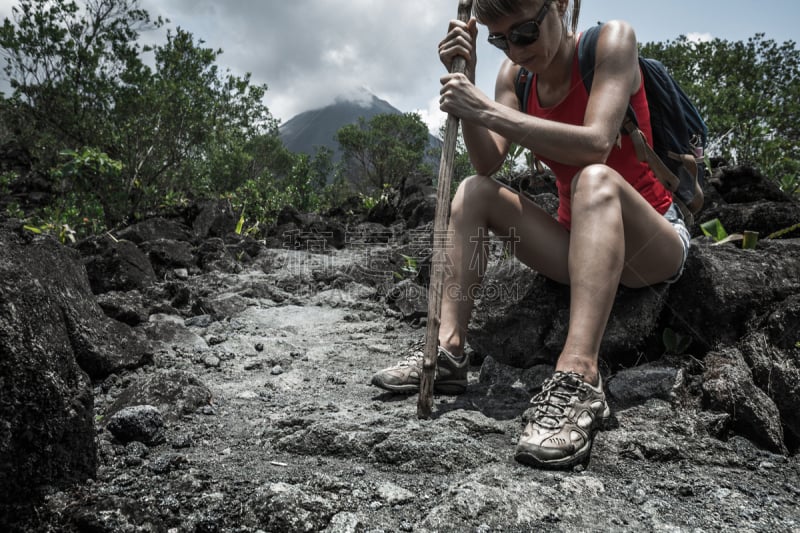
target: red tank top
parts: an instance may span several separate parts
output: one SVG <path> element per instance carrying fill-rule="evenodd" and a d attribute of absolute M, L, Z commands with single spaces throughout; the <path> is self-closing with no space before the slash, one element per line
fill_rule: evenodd
<path fill-rule="evenodd" d="M 621 146 L 614 145 L 605 164 L 617 171 L 662 215 L 668 210 L 672 202 L 672 195 L 657 179 L 648 165 L 638 160 L 632 143 L 628 135 L 621 135 Z M 562 123 L 579 125 L 583 123 L 589 96 L 581 78 L 577 50 L 574 57 L 570 90 L 562 101 L 551 107 L 542 107 L 539 103 L 536 80 L 533 80 L 527 113 L 533 116 Z M 558 212 L 559 222 L 569 230 L 571 226 L 570 200 L 571 196 L 571 181 L 582 168 L 557 162 L 537 155 L 556 174 L 559 197 L 559 207 Z M 630 102 L 636 114 L 637 120 L 648 141 L 652 144 L 650 117 L 645 90 L 643 84 L 631 98 Z"/>

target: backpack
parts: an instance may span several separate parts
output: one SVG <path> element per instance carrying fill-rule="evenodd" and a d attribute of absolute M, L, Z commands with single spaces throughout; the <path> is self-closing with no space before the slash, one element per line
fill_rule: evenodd
<path fill-rule="evenodd" d="M 639 57 L 650 114 L 653 142 L 652 148 L 639 128 L 633 108 L 629 105 L 620 133 L 631 136 L 638 160 L 647 163 L 664 186 L 673 193 L 673 200 L 679 208 L 687 225 L 692 225 L 694 216 L 702 207 L 704 198 L 702 189 L 705 179 L 705 166 L 703 155 L 707 142 L 707 126 L 692 102 L 662 64 L 657 60 Z M 597 25 L 584 32 L 578 47 L 578 59 L 580 71 L 586 90 L 590 92 L 594 73 L 597 42 L 602 25 Z M 521 68 L 516 77 L 516 91 L 523 112 L 527 111 L 530 89 L 534 78 L 527 69 Z"/>

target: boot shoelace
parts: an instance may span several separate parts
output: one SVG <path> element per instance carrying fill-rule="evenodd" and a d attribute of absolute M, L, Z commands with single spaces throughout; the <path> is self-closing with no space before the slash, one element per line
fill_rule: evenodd
<path fill-rule="evenodd" d="M 581 375 L 573 372 L 564 372 L 558 371 L 544 383 L 542 391 L 534 396 L 531 401 L 535 408 L 535 423 L 547 429 L 558 429 L 562 427 L 565 419 L 565 412 L 570 403 L 570 398 L 583 388 L 584 384 Z"/>

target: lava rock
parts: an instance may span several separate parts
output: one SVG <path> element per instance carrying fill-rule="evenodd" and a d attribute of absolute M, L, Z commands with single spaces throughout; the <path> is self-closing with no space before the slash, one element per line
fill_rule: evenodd
<path fill-rule="evenodd" d="M 174 241 L 192 241 L 192 235 L 188 228 L 179 222 L 161 217 L 153 217 L 127 227 L 119 231 L 117 235 L 119 239 L 124 239 L 139 244 L 150 241 L 155 241 L 163 239 Z"/>
<path fill-rule="evenodd" d="M 0 392 L 0 501 L 27 498 L 45 484 L 60 486 L 83 481 L 95 475 L 97 465 L 95 455 L 93 401 L 89 378 L 102 379 L 120 370 L 136 368 L 153 360 L 151 346 L 128 326 L 106 317 L 94 299 L 86 272 L 78 253 L 49 237 L 32 237 L 0 228 Z"/>
<path fill-rule="evenodd" d="M 671 399 L 678 375 L 678 368 L 666 366 L 656 363 L 648 363 L 643 365 L 621 370 L 608 381 L 608 390 L 612 398 L 623 404 L 642 403 L 650 399 L 656 398 L 667 400 Z"/>
<path fill-rule="evenodd" d="M 112 415 L 106 427 L 120 442 L 127 443 L 134 441 L 138 441 L 148 445 L 156 445 L 165 441 L 163 417 L 156 407 L 148 405 L 140 405 L 125 408 Z"/>
<path fill-rule="evenodd" d="M 116 413 L 128 407 L 147 404 L 156 406 L 167 420 L 175 420 L 184 415 L 194 413 L 198 408 L 210 404 L 212 397 L 210 390 L 195 376 L 183 370 L 173 369 L 171 370 L 160 370 L 148 376 L 144 376 L 134 381 L 125 389 L 121 392 L 112 405 L 108 408 L 106 416 L 112 416 Z"/>
<path fill-rule="evenodd" d="M 476 352 L 491 356 L 501 363 L 525 368 L 544 363 L 552 363 L 558 355 L 565 342 L 569 320 L 569 288 L 551 281 L 529 269 L 515 258 L 493 262 L 488 268 L 481 291 L 475 295 L 479 297 L 469 327 L 467 340 Z M 657 330 L 669 286 L 661 285 L 636 290 L 620 288 L 601 345 L 601 356 L 623 357 L 636 351 L 643 343 L 645 339 Z"/>
<path fill-rule="evenodd" d="M 156 274 L 146 254 L 133 242 L 122 240 L 115 240 L 105 236 L 93 236 L 78 242 L 75 246 L 83 258 L 92 291 L 96 294 L 112 291 L 142 290 L 152 285 L 156 280 Z"/>
<path fill-rule="evenodd" d="M 319 495 L 309 492 L 302 487 L 281 482 L 268 485 L 259 489 L 250 502 L 250 506 L 263 527 L 270 532 L 286 531 L 303 532 L 320 531 L 326 527 L 338 509 L 334 505 L 332 501 Z"/>
<path fill-rule="evenodd" d="M 691 247 L 684 274 L 670 289 L 666 305 L 671 314 L 667 321 L 675 331 L 683 331 L 692 337 L 694 343 L 708 350 L 719 344 L 733 345 L 748 332 L 748 323 L 791 295 L 800 293 L 800 240 L 794 239 L 760 242 L 756 250 L 745 250 L 730 245 L 714 246 L 695 238 Z"/>
<path fill-rule="evenodd" d="M 402 281 L 393 287 L 387 296 L 387 300 L 399 309 L 405 319 L 411 319 L 420 318 L 426 316 L 428 311 L 428 301 L 426 288 L 408 279 Z"/>
<path fill-rule="evenodd" d="M 703 378 L 703 390 L 706 401 L 713 408 L 731 415 L 736 430 L 773 451 L 780 453 L 787 453 L 783 440 L 784 436 L 778 409 L 773 401 L 753 383 L 753 376 L 741 353 L 732 347 L 709 353 L 705 359 L 705 370 Z"/>

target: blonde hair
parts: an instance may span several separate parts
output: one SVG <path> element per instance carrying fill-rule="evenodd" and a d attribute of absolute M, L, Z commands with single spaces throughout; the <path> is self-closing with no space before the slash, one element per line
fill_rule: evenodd
<path fill-rule="evenodd" d="M 483 24 L 493 21 L 506 16 L 512 15 L 520 10 L 523 3 L 531 0 L 473 0 L 473 14 L 478 21 Z M 581 0 L 571 0 L 572 9 L 566 9 L 564 20 L 565 25 L 570 28 L 573 33 L 577 32 L 578 23 L 580 12 Z"/>

